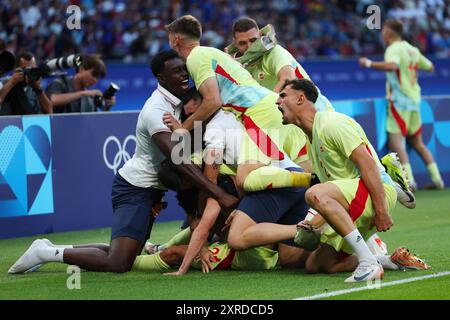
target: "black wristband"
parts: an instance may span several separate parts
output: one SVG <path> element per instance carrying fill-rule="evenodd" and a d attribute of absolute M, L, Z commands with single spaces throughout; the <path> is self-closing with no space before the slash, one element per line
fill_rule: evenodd
<path fill-rule="evenodd" d="M 311 179 L 310 186 L 314 186 L 313 185 L 321 183 L 318 177 L 315 173 L 312 173 L 311 175 Z"/>

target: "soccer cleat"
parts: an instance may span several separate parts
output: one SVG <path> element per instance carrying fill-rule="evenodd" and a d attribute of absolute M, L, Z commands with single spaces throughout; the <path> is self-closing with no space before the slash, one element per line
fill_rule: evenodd
<path fill-rule="evenodd" d="M 416 204 L 415 197 L 413 193 L 410 189 L 410 185 L 408 180 L 408 176 L 396 153 L 392 152 L 382 157 L 381 161 L 388 175 L 392 178 L 395 183 L 395 187 L 397 194 L 397 198 L 400 203 L 406 207 L 410 209 L 415 208 Z"/>
<path fill-rule="evenodd" d="M 392 262 L 398 266 L 400 270 L 428 270 L 432 268 L 415 255 L 408 250 L 408 249 L 404 247 L 400 247 L 395 250 L 390 257 Z"/>
<path fill-rule="evenodd" d="M 383 279 L 384 275 L 384 270 L 382 266 L 378 263 L 372 264 L 360 263 L 355 270 L 351 276 L 345 280 L 345 283 L 351 283 L 364 282 Z"/>
<path fill-rule="evenodd" d="M 33 242 L 29 248 L 14 264 L 8 271 L 8 273 L 13 274 L 32 272 L 38 269 L 44 262 L 41 258 L 38 253 L 42 249 L 48 248 L 46 242 L 40 239 Z"/>
<path fill-rule="evenodd" d="M 393 181 L 398 183 L 401 187 L 405 191 L 409 190 L 408 177 L 406 171 L 400 161 L 397 154 L 392 152 L 382 157 L 381 162 L 385 168 L 387 173 L 393 180 Z"/>
<path fill-rule="evenodd" d="M 297 225 L 297 231 L 294 239 L 294 243 L 298 246 L 307 250 L 311 251 L 315 250 L 318 246 L 320 242 L 321 233 L 310 225 L 302 222 Z"/>
<path fill-rule="evenodd" d="M 416 206 L 416 200 L 415 196 L 413 192 L 409 190 L 406 191 L 402 189 L 398 183 L 397 184 L 396 182 L 394 187 L 397 193 L 397 200 L 404 206 L 410 209 L 414 209 Z"/>

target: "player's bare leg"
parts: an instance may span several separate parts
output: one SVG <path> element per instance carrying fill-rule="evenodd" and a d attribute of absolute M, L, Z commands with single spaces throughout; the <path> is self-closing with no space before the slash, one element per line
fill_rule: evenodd
<path fill-rule="evenodd" d="M 279 261 L 281 268 L 287 268 L 300 269 L 305 268 L 305 264 L 307 259 L 311 252 L 300 248 L 291 246 L 281 243 L 278 244 Z"/>
<path fill-rule="evenodd" d="M 253 171 L 266 165 L 260 162 L 251 163 L 248 162 L 240 164 L 239 165 L 237 169 L 236 179 L 236 183 L 239 188 L 244 189 L 244 183 L 248 175 Z"/>
<path fill-rule="evenodd" d="M 253 247 L 267 245 L 294 238 L 297 231 L 296 225 L 284 225 L 272 223 L 257 223 L 246 214 L 241 211 L 236 210 L 232 219 L 227 241 L 230 247 L 236 250 L 245 250 Z"/>
<path fill-rule="evenodd" d="M 349 283 L 377 279 L 382 278 L 384 274 L 382 266 L 378 262 L 374 255 L 371 253 L 359 231 L 355 226 L 348 212 L 349 206 L 344 196 L 337 186 L 331 183 L 322 183 L 314 186 L 308 189 L 305 195 L 306 201 L 313 209 L 317 210 L 332 228 L 352 247 L 358 258 L 359 263 L 352 276 L 345 280 Z M 326 266 L 327 271 L 329 266 Z"/>
<path fill-rule="evenodd" d="M 432 155 L 428 149 L 423 142 L 422 136 L 420 133 L 413 136 L 408 137 L 408 142 L 418 153 L 427 167 L 428 170 L 433 183 L 433 187 L 439 189 L 443 189 L 444 185 L 443 181 L 440 175 L 439 170 L 436 165 Z"/>
<path fill-rule="evenodd" d="M 108 252 L 106 252 L 100 248 L 92 248 L 94 247 L 66 249 L 64 253 L 64 263 L 76 265 L 83 269 L 91 271 L 116 272 L 121 273 L 130 271 L 136 256 L 139 254 L 142 245 L 139 241 L 126 237 L 119 237 L 112 240 Z"/>

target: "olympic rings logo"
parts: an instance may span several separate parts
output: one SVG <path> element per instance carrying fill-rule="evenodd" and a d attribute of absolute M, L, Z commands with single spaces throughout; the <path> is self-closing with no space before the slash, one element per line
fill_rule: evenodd
<path fill-rule="evenodd" d="M 137 142 L 135 135 L 128 135 L 122 145 L 118 138 L 114 136 L 109 136 L 105 141 L 103 147 L 103 155 L 104 161 L 106 165 L 109 169 L 113 170 L 114 174 L 116 174 L 122 162 L 124 163 L 131 158 L 130 153 L 126 150 L 127 144 L 131 141 Z M 113 159 L 112 164 L 108 159 L 107 154 L 107 150 L 110 143 L 116 144 L 118 150 Z"/>

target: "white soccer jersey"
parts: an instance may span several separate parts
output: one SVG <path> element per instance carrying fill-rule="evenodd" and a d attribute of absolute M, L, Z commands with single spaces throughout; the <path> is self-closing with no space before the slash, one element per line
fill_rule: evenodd
<path fill-rule="evenodd" d="M 240 150 L 241 149 L 242 135 L 245 129 L 241 123 L 237 121 L 235 115 L 229 112 L 220 109 L 208 123 L 206 126 L 203 137 L 204 141 L 205 149 L 219 149 L 224 150 L 224 163 L 231 165 L 237 166 Z"/>
<path fill-rule="evenodd" d="M 170 113 L 178 120 L 180 120 L 181 107 L 176 107 L 180 105 L 180 100 L 163 87 L 158 84 L 157 88 L 146 102 L 143 107 L 139 115 L 136 127 L 136 137 L 137 143 L 134 155 L 131 159 L 127 161 L 119 171 L 119 173 L 126 181 L 135 186 L 144 188 L 153 187 L 163 188 L 159 182 L 157 176 L 161 164 L 166 158 L 153 141 L 151 136 L 159 132 L 172 132 L 163 122 L 163 115 L 166 111 Z"/>

